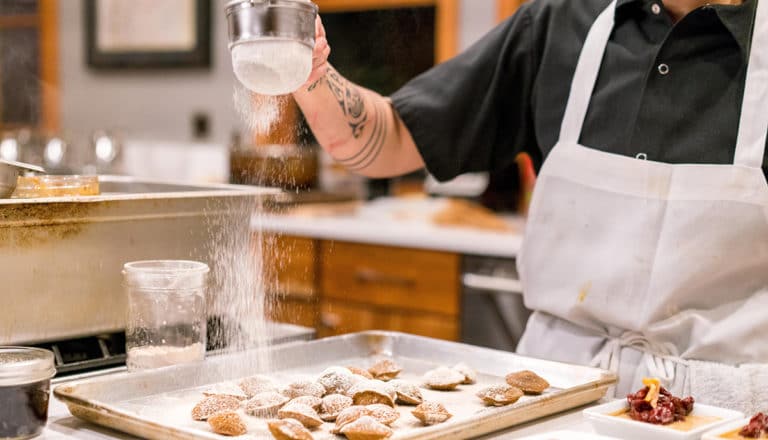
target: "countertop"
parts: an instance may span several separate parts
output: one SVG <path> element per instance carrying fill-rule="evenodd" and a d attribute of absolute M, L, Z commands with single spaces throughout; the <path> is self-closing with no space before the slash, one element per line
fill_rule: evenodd
<path fill-rule="evenodd" d="M 48 425 L 39 439 L 54 439 L 58 440 L 69 439 L 105 440 L 118 439 L 134 439 L 134 437 L 115 431 L 84 422 L 71 416 L 68 411 L 66 405 L 52 397 L 49 410 L 49 420 Z M 484 437 L 486 439 L 518 439 L 527 436 L 565 430 L 589 433 L 594 433 L 591 427 L 582 417 L 581 412 L 584 408 L 580 408 L 542 419 Z"/>
<path fill-rule="evenodd" d="M 435 225 L 428 220 L 428 214 L 439 206 L 440 199 L 409 200 L 380 199 L 374 202 L 365 203 L 353 210 L 336 214 L 310 215 L 305 214 L 256 214 L 252 220 L 252 229 L 266 232 L 319 239 L 342 241 L 440 251 L 474 255 L 511 258 L 516 257 L 520 249 L 524 224 L 520 216 L 503 216 L 511 228 L 509 232 L 498 232 L 462 227 L 448 227 Z"/>

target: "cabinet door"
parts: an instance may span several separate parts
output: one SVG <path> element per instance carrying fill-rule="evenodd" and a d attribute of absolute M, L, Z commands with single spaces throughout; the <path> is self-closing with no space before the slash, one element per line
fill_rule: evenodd
<path fill-rule="evenodd" d="M 320 253 L 321 257 L 320 282 L 324 299 L 342 300 L 404 310 L 437 313 L 452 316 L 459 316 L 459 255 L 448 253 L 341 242 L 322 242 Z"/>
<path fill-rule="evenodd" d="M 316 327 L 318 319 L 318 305 L 316 301 L 311 300 L 309 301 L 300 299 L 281 298 L 266 305 L 266 314 L 268 319 L 277 322 L 285 323 L 314 328 Z"/>
<path fill-rule="evenodd" d="M 271 293 L 292 298 L 299 298 L 307 300 L 316 297 L 316 280 L 317 242 L 312 239 L 287 236 L 271 235 L 265 235 L 262 239 L 262 253 L 264 265 L 264 273 L 267 290 Z M 258 240 L 258 234 L 254 237 Z"/>
<path fill-rule="evenodd" d="M 412 312 L 379 308 L 373 306 L 359 305 L 336 301 L 324 301 L 321 305 L 321 323 L 318 336 L 324 337 L 368 330 L 384 330 L 395 331 L 448 340 L 459 340 L 459 323 L 458 318 L 439 314 L 419 312 Z"/>

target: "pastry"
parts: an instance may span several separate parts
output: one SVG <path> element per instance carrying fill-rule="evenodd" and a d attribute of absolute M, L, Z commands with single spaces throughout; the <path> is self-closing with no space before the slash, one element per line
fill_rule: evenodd
<path fill-rule="evenodd" d="M 367 380 L 359 383 L 352 387 L 349 392 L 353 400 L 354 405 L 368 405 L 380 403 L 394 407 L 394 403 L 396 396 L 396 392 L 392 388 L 387 386 L 384 382 L 376 380 Z"/>
<path fill-rule="evenodd" d="M 416 407 L 411 413 L 425 425 L 432 425 L 442 423 L 453 417 L 442 404 L 435 402 L 424 402 Z"/>
<path fill-rule="evenodd" d="M 466 364 L 462 362 L 454 366 L 453 369 L 460 373 L 464 375 L 464 380 L 461 384 L 474 384 L 477 378 L 477 374 L 475 370 L 471 368 Z"/>
<path fill-rule="evenodd" d="M 400 366 L 393 361 L 388 359 L 384 359 L 377 362 L 368 369 L 368 371 L 374 378 L 379 380 L 386 381 L 394 379 L 402 370 Z"/>
<path fill-rule="evenodd" d="M 380 440 L 392 436 L 393 432 L 391 428 L 379 422 L 374 418 L 370 416 L 363 416 L 345 426 L 339 431 L 350 440 Z"/>
<path fill-rule="evenodd" d="M 322 399 L 318 397 L 312 396 L 301 396 L 291 400 L 289 403 L 300 403 L 312 407 L 315 411 L 319 411 L 322 403 Z"/>
<path fill-rule="evenodd" d="M 220 395 L 213 395 L 206 397 L 197 404 L 192 410 L 192 419 L 199 421 L 205 421 L 212 415 L 219 412 L 230 411 L 237 410 L 242 402 L 237 398 L 232 396 Z"/>
<path fill-rule="evenodd" d="M 304 380 L 291 383 L 287 388 L 281 392 L 290 399 L 292 399 L 303 396 L 314 396 L 320 398 L 324 395 L 326 391 L 324 386 L 316 382 Z"/>
<path fill-rule="evenodd" d="M 325 394 L 345 394 L 357 381 L 349 369 L 341 367 L 330 367 L 323 372 L 317 382 L 325 387 Z"/>
<path fill-rule="evenodd" d="M 291 418 L 296 420 L 309 429 L 321 426 L 323 422 L 313 408 L 307 405 L 299 403 L 288 403 L 278 411 L 278 418 L 282 419 Z"/>
<path fill-rule="evenodd" d="M 547 381 L 539 376 L 535 373 L 529 370 L 524 370 L 506 375 L 506 382 L 510 385 L 519 388 L 526 394 L 540 394 L 551 386 Z"/>
<path fill-rule="evenodd" d="M 363 376 L 367 379 L 374 379 L 374 378 L 367 370 L 360 368 L 352 366 L 346 368 L 353 373 L 355 375 Z"/>
<path fill-rule="evenodd" d="M 387 405 L 381 404 L 373 404 L 365 407 L 369 415 L 381 423 L 385 425 L 390 426 L 400 417 L 400 413 L 395 409 Z"/>
<path fill-rule="evenodd" d="M 339 434 L 341 429 L 346 425 L 354 421 L 363 416 L 369 415 L 369 412 L 367 408 L 362 406 L 351 406 L 341 411 L 338 415 L 335 422 L 335 427 L 330 431 L 334 434 Z"/>
<path fill-rule="evenodd" d="M 221 435 L 230 436 L 237 436 L 244 435 L 247 431 L 246 425 L 237 413 L 233 411 L 228 411 L 224 412 L 220 412 L 212 415 L 208 418 L 208 423 L 214 432 Z"/>
<path fill-rule="evenodd" d="M 443 367 L 439 367 L 429 371 L 424 376 L 424 383 L 427 387 L 435 390 L 446 391 L 454 390 L 459 385 L 465 381 L 465 375 L 451 368 Z"/>
<path fill-rule="evenodd" d="M 388 382 L 389 385 L 393 387 L 396 393 L 396 402 L 400 404 L 409 405 L 417 405 L 423 402 L 423 397 L 417 385 L 398 379 Z"/>
<path fill-rule="evenodd" d="M 507 385 L 495 385 L 483 389 L 478 392 L 477 395 L 486 405 L 493 406 L 503 406 L 515 403 L 518 400 L 524 395 L 523 391 L 515 387 Z"/>
<path fill-rule="evenodd" d="M 306 428 L 298 421 L 294 419 L 286 418 L 288 419 L 272 420 L 267 423 L 269 431 L 276 440 L 313 440 L 313 437 L 310 431 Z"/>
<path fill-rule="evenodd" d="M 248 397 L 242 389 L 238 386 L 232 383 L 224 383 L 215 385 L 211 388 L 202 393 L 206 396 L 215 396 L 213 395 L 229 396 L 237 398 L 239 400 L 246 400 Z"/>
<path fill-rule="evenodd" d="M 258 394 L 271 391 L 278 391 L 277 385 L 268 377 L 261 375 L 256 375 L 244 379 L 240 381 L 239 386 L 249 400 L 251 398 Z"/>
<path fill-rule="evenodd" d="M 322 398 L 320 412 L 320 418 L 325 421 L 335 421 L 340 412 L 347 408 L 351 407 L 353 404 L 353 399 L 347 396 L 339 394 L 330 394 Z"/>
<path fill-rule="evenodd" d="M 248 400 L 245 405 L 245 413 L 257 417 L 275 417 L 279 409 L 285 405 L 289 400 L 287 397 L 279 393 L 272 391 L 256 394 L 252 399 Z"/>

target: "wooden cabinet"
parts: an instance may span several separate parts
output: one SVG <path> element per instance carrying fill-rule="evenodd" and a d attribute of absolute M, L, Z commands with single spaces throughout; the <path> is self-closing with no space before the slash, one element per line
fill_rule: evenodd
<path fill-rule="evenodd" d="M 318 335 L 322 337 L 373 329 L 397 331 L 449 340 L 458 340 L 460 335 L 460 328 L 458 318 L 431 313 L 401 309 L 387 309 L 360 303 L 356 304 L 330 300 L 332 301 L 322 301 Z"/>
<path fill-rule="evenodd" d="M 263 269 L 263 277 L 267 294 L 266 313 L 269 318 L 275 321 L 310 327 L 317 327 L 319 297 L 317 293 L 317 271 L 315 267 L 317 259 L 317 242 L 311 239 L 269 235 L 260 238 L 257 234 L 256 238 L 262 249 Z"/>
<path fill-rule="evenodd" d="M 449 340 L 458 340 L 460 336 L 460 293 L 459 280 L 460 258 L 457 254 L 343 242 L 319 241 L 304 238 L 268 236 L 263 241 L 267 290 L 271 296 L 268 316 L 277 321 L 315 327 L 320 337 L 374 329 L 399 331 Z"/>
<path fill-rule="evenodd" d="M 378 306 L 417 311 L 440 313 L 456 317 L 459 312 L 458 280 L 459 272 L 459 256 L 455 254 L 352 243 L 335 243 L 323 242 L 321 246 L 321 289 L 325 298 L 361 303 Z"/>

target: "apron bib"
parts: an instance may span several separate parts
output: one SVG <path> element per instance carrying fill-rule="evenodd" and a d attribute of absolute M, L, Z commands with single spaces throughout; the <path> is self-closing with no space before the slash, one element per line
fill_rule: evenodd
<path fill-rule="evenodd" d="M 734 160 L 730 165 L 674 165 L 635 158 L 604 152 L 579 144 L 581 130 L 613 24 L 615 1 L 602 12 L 588 33 L 575 72 L 558 141 L 541 168 L 531 205 L 519 265 L 526 305 L 535 311 L 517 350 L 522 354 L 613 369 L 621 376 L 616 390 L 623 395 L 640 387 L 642 376 L 659 376 L 674 393 L 693 394 L 699 401 L 748 411 L 768 409 L 768 344 L 765 339 L 768 332 L 768 187 L 762 169 L 768 121 L 768 0 L 758 2 Z"/>

